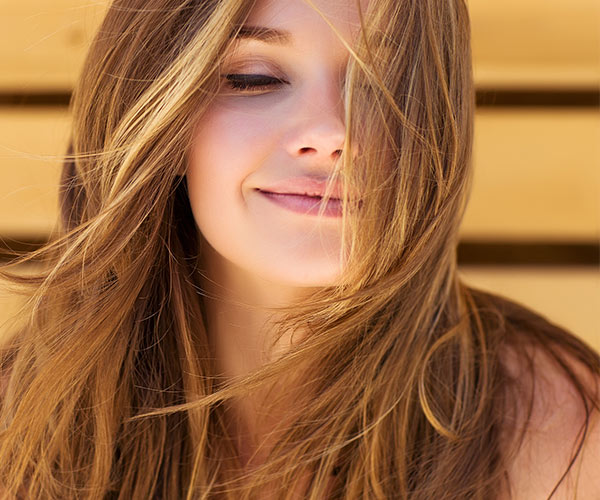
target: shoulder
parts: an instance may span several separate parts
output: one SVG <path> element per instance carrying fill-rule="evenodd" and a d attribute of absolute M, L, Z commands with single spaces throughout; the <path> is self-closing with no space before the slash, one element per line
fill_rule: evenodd
<path fill-rule="evenodd" d="M 506 448 L 508 481 L 513 496 L 505 495 L 501 499 L 525 500 L 550 497 L 557 500 L 580 498 L 600 498 L 600 476 L 596 470 L 600 461 L 600 414 L 597 406 L 600 393 L 600 375 L 596 370 L 565 351 L 557 344 L 552 348 L 533 343 L 525 343 L 516 348 L 505 348 L 500 359 L 510 378 L 518 383 L 510 386 L 516 387 L 515 410 L 506 421 L 516 439 L 510 442 L 515 446 Z M 558 360 L 552 353 L 558 353 Z M 581 393 L 582 387 L 586 395 Z"/>

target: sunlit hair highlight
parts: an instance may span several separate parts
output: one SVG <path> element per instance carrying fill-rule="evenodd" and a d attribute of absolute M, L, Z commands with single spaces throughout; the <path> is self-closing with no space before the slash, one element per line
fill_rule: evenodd
<path fill-rule="evenodd" d="M 245 0 L 117 0 L 112 3 L 92 45 L 72 98 L 72 134 L 61 185 L 61 219 L 56 236 L 44 247 L 3 265 L 2 276 L 10 290 L 26 297 L 18 326 L 2 339 L 0 373 L 6 374 L 0 412 L 0 479 L 8 492 L 29 498 L 142 499 L 256 499 L 269 487 L 276 498 L 294 499 L 294 487 L 304 487 L 306 499 L 490 499 L 505 485 L 505 471 L 513 449 L 501 440 L 506 431 L 517 449 L 519 440 L 503 427 L 507 414 L 514 413 L 516 385 L 502 361 L 506 350 L 524 358 L 532 346 L 542 347 L 573 382 L 589 417 L 598 400 L 565 361 L 575 357 L 594 374 L 600 373 L 598 355 L 580 341 L 509 302 L 465 286 L 458 277 L 456 261 L 459 228 L 471 186 L 474 100 L 468 10 L 464 0 L 371 0 L 367 13 L 360 10 L 361 32 L 356 44 L 343 40 L 351 55 L 344 79 L 345 142 L 334 172 L 344 182 L 344 273 L 337 284 L 320 289 L 301 302 L 282 309 L 276 337 L 298 332 L 291 350 L 248 376 L 227 381 L 217 376 L 205 328 L 204 291 L 200 285 L 202 250 L 189 204 L 185 174 L 193 130 L 221 88 L 219 72 L 226 50 L 256 2 Z M 262 388 L 273 389 L 264 412 L 289 399 L 285 383 L 294 388 L 294 405 L 273 431 L 274 444 L 263 464 L 246 472 L 241 465 L 224 417 L 225 403 Z M 31 261 L 40 263 L 39 270 L 25 276 L 8 269 Z M 361 145 L 355 158 L 346 153 Z"/>

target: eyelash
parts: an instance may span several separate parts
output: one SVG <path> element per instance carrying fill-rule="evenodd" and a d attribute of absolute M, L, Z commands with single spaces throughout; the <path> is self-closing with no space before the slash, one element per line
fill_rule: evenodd
<path fill-rule="evenodd" d="M 225 76 L 228 86 L 234 90 L 241 92 L 250 90 L 255 92 L 266 91 L 273 87 L 289 83 L 285 80 L 258 74 L 227 74 Z"/>
<path fill-rule="evenodd" d="M 283 80 L 263 75 L 241 74 L 227 74 L 226 77 L 228 85 L 233 89 L 239 91 L 251 90 L 256 91 L 268 90 L 272 87 L 287 83 Z"/>

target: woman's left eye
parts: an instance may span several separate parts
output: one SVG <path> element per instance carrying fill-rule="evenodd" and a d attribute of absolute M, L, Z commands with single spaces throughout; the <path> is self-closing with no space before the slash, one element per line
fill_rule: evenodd
<path fill-rule="evenodd" d="M 272 87 L 287 83 L 283 80 L 265 75 L 241 74 L 227 74 L 225 77 L 230 88 L 242 91 L 247 90 L 258 91 L 267 90 Z"/>

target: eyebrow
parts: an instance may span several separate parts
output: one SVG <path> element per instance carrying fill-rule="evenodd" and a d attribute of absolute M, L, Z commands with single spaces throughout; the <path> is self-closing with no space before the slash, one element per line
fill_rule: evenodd
<path fill-rule="evenodd" d="M 238 34 L 233 39 L 252 39 L 267 43 L 285 45 L 291 44 L 292 35 L 289 31 L 261 26 L 244 25 L 240 29 Z"/>

